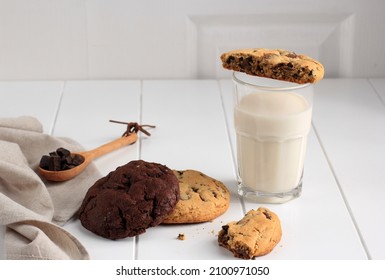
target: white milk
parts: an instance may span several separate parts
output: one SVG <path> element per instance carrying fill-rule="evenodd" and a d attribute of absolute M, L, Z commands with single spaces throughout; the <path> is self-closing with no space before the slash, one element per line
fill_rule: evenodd
<path fill-rule="evenodd" d="M 310 129 L 312 109 L 307 100 L 298 94 L 287 92 L 271 92 L 267 93 L 252 93 L 244 96 L 235 109 L 235 128 L 237 133 L 238 167 L 242 186 L 253 191 L 269 193 L 281 193 L 291 191 L 301 183 L 305 156 L 307 135 Z"/>

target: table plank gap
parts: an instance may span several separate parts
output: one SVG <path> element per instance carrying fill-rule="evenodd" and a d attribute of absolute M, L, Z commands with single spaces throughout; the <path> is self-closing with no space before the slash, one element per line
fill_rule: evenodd
<path fill-rule="evenodd" d="M 62 103 L 62 101 L 65 89 L 66 83 L 67 82 L 63 82 L 63 84 L 60 91 L 60 97 L 59 95 L 57 106 L 55 112 L 56 110 L 56 112 L 52 121 L 51 128 L 48 134 L 53 135 L 54 135 L 55 129 L 56 124 L 57 120 L 60 110 Z"/>
<path fill-rule="evenodd" d="M 385 112 L 383 103 L 367 79 L 326 79 L 317 85 L 317 90 L 314 105 L 313 122 L 328 158 L 345 197 L 347 206 L 350 210 L 353 219 L 361 237 L 361 241 L 367 252 L 368 257 L 374 259 L 381 259 L 385 257 L 385 243 L 383 237 L 385 230 L 385 220 L 376 218 L 376 213 L 385 213 L 385 207 L 383 203 L 385 175 L 383 168 L 385 164 Z M 383 83 L 381 79 L 373 82 Z"/>
<path fill-rule="evenodd" d="M 379 98 L 384 107 L 385 107 L 385 78 L 383 79 L 378 78 L 376 79 L 368 79 L 369 82 L 375 92 Z"/>
<path fill-rule="evenodd" d="M 146 233 L 139 236 L 138 259 L 233 259 L 232 254 L 218 246 L 216 236 L 223 224 L 244 217 L 240 201 L 236 194 L 236 181 L 232 157 L 218 84 L 215 80 L 155 80 L 143 82 L 143 123 L 153 124 L 157 126 L 153 131 L 152 136 L 145 140 L 142 149 L 142 159 L 163 164 L 173 169 L 180 170 L 192 169 L 197 170 L 224 183 L 232 194 L 229 210 L 221 216 L 210 222 L 184 225 L 161 225 L 155 228 L 148 229 Z M 187 240 L 181 241 L 176 238 L 180 232 L 185 234 Z M 158 250 L 152 250 L 155 246 Z"/>
<path fill-rule="evenodd" d="M 349 201 L 340 183 L 335 170 L 334 169 L 331 161 L 326 150 L 324 144 L 323 146 L 322 140 L 313 122 L 312 123 L 312 128 L 315 134 L 321 149 L 322 149 L 325 159 L 332 174 L 334 178 L 335 182 L 338 187 L 339 191 L 344 202 L 353 224 L 358 235 L 366 255 L 368 259 L 372 259 L 367 245 L 363 236 L 356 220 L 352 211 L 352 209 L 349 203 Z"/>
<path fill-rule="evenodd" d="M 44 133 L 48 134 L 53 130 L 54 121 L 60 101 L 60 96 L 63 89 L 63 81 L 2 81 L 0 84 L 0 101 L 1 99 L 0 108 L 0 117 L 8 117 L 31 116 L 37 118 L 42 124 Z"/>
<path fill-rule="evenodd" d="M 57 118 L 54 135 L 60 137 L 65 136 L 73 139 L 83 145 L 86 150 L 92 149 L 120 137 L 126 129 L 126 125 L 118 124 L 109 122 L 110 119 L 127 122 L 135 121 L 139 121 L 140 113 L 140 81 L 135 80 L 131 81 L 123 81 L 105 80 L 103 81 L 71 81 L 66 84 L 61 103 L 60 111 Z M 135 239 L 129 238 L 113 241 L 100 237 L 81 226 L 80 221 L 75 219 L 67 223 L 64 227 L 79 239 L 88 250 L 92 259 L 135 259 L 135 249 L 136 251 Z M 136 142 L 135 144 L 121 148 L 93 161 L 103 177 L 110 172 L 132 160 L 138 159 L 138 146 Z"/>

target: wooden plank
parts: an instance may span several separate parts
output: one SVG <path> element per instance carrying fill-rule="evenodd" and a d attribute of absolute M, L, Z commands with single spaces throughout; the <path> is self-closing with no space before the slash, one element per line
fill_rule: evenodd
<path fill-rule="evenodd" d="M 64 83 L 60 81 L 34 82 L 24 81 L 26 82 L 4 82 L 0 82 L 0 117 L 5 117 L 32 116 L 38 119 L 42 124 L 45 133 L 51 133 L 56 115 L 59 105 Z"/>
<path fill-rule="evenodd" d="M 309 136 L 303 183 L 303 191 L 301 197 L 284 204 L 268 204 L 262 205 L 277 213 L 281 220 L 283 231 L 282 240 L 272 254 L 262 257 L 262 259 L 365 259 L 366 255 L 346 206 L 315 134 L 313 129 Z M 233 100 L 232 96 L 233 86 L 231 80 L 221 80 L 220 82 L 223 100 L 229 125 L 229 133 L 232 140 L 233 150 L 236 151 L 235 142 L 235 132 L 233 124 Z M 246 210 L 263 206 L 251 202 L 245 201 Z"/>
<path fill-rule="evenodd" d="M 380 218 L 385 211 L 384 199 L 385 195 L 385 174 L 384 170 L 385 162 L 385 107 L 371 85 L 367 80 L 339 79 L 337 80 L 326 80 L 319 84 L 315 101 L 314 124 L 321 142 L 335 174 L 347 204 L 353 216 L 368 252 L 369 257 L 375 259 L 385 259 L 385 219 Z M 378 86 L 384 82 L 378 81 Z"/>
<path fill-rule="evenodd" d="M 125 130 L 127 126 L 111 123 L 108 120 L 113 119 L 123 121 L 139 121 L 140 115 L 140 81 L 73 81 L 66 84 L 62 101 L 54 132 L 55 136 L 62 136 L 69 137 L 77 141 L 87 149 L 92 149 L 116 138 L 120 137 Z M 114 242 L 110 240 L 100 237 L 90 232 L 80 225 L 79 220 L 72 220 L 63 227 L 71 232 L 88 250 L 92 259 L 131 259 L 134 257 L 135 243 L 135 239 L 131 238 L 120 240 Z M 122 148 L 109 154 L 95 160 L 95 164 L 101 173 L 105 175 L 114 170 L 119 166 L 138 158 L 139 143 Z"/>
<path fill-rule="evenodd" d="M 112 123 L 108 120 L 131 121 L 140 122 L 140 81 L 74 81 L 66 84 L 60 110 L 57 119 L 54 131 L 54 135 L 68 137 L 72 138 L 89 150 L 120 137 L 126 129 L 126 125 Z M 111 153 L 102 158 L 96 159 L 95 163 L 100 164 L 99 167 L 103 169 L 103 175 L 112 170 L 113 165 L 126 163 L 130 160 L 138 158 L 139 145 L 133 145 Z M 107 168 L 102 168 L 103 164 Z"/>
<path fill-rule="evenodd" d="M 179 170 L 192 169 L 198 170 L 223 182 L 229 189 L 232 195 L 229 210 L 224 214 L 211 222 L 188 225 L 163 225 L 150 229 L 145 234 L 138 236 L 138 259 L 233 259 L 232 254 L 217 245 L 217 233 L 225 223 L 236 219 L 243 215 L 242 206 L 236 194 L 235 174 L 222 106 L 217 81 L 194 80 L 186 81 L 144 81 L 143 86 L 143 122 L 156 125 L 152 136 L 142 144 L 141 159 L 165 164 L 170 168 Z M 185 233 L 186 240 L 182 241 L 177 239 L 179 233 Z"/>

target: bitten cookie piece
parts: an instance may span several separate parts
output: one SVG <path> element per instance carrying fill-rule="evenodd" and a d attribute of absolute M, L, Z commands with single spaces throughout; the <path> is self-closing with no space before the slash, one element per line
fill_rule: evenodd
<path fill-rule="evenodd" d="M 308 83 L 314 83 L 320 81 L 324 75 L 324 68 L 321 63 L 305 55 L 292 52 L 280 49 L 273 50 L 261 48 L 257 48 L 253 49 L 244 49 L 236 50 L 224 53 L 221 56 L 222 64 L 225 69 L 242 72 L 251 75 L 280 80 L 301 84 Z"/>
<path fill-rule="evenodd" d="M 240 221 L 228 223 L 227 225 L 222 226 L 218 236 L 218 244 L 232 252 L 235 257 L 246 259 L 250 259 L 270 253 L 279 242 L 281 238 L 282 232 L 279 218 L 275 213 L 265 208 L 260 207 L 256 210 L 249 211 Z"/>
<path fill-rule="evenodd" d="M 223 214 L 228 209 L 230 201 L 230 193 L 223 183 L 200 172 L 195 170 L 187 170 L 183 171 L 173 171 L 179 181 L 180 193 L 180 199 L 173 212 L 164 219 L 163 223 L 168 224 L 197 223 L 209 221 Z"/>
<path fill-rule="evenodd" d="M 135 236 L 145 232 L 147 228 L 159 225 L 167 215 L 173 211 L 179 199 L 179 182 L 172 170 L 163 165 L 156 163 L 151 163 L 140 160 L 136 160 L 122 166 L 111 172 L 105 177 L 98 180 L 88 191 L 79 210 L 79 219 L 84 227 L 94 233 L 103 237 L 114 240 L 122 238 Z"/>

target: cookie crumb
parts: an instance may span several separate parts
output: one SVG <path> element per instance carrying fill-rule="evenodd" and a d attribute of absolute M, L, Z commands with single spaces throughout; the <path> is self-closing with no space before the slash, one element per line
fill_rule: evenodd
<path fill-rule="evenodd" d="M 176 238 L 179 240 L 185 240 L 186 238 L 185 234 L 183 233 L 179 233 L 178 237 Z"/>

